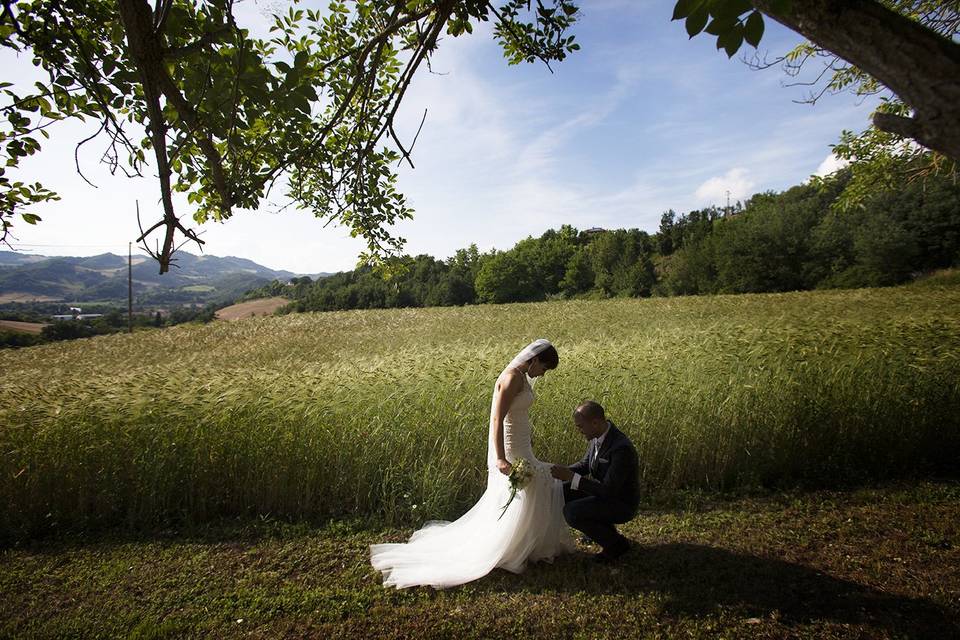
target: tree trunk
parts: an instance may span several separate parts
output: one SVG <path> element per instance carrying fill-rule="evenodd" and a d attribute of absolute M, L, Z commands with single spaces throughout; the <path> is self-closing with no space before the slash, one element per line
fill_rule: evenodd
<path fill-rule="evenodd" d="M 794 0 L 786 4 L 775 0 L 754 0 L 755 7 L 768 16 L 865 71 L 888 87 L 915 112 L 911 119 L 887 114 L 875 114 L 874 123 L 879 129 L 912 138 L 924 146 L 960 161 L 960 45 L 895 12 L 872 0 Z"/>
<path fill-rule="evenodd" d="M 154 149 L 160 183 L 166 231 L 162 249 L 158 257 L 161 274 L 168 272 L 173 248 L 174 233 L 177 227 L 177 220 L 173 207 L 170 183 L 172 173 L 168 162 L 166 142 L 166 124 L 160 103 L 160 89 L 158 79 L 162 71 L 162 44 L 154 29 L 152 12 L 146 0 L 119 0 L 119 8 L 131 57 L 138 69 L 148 109 L 148 127 Z"/>

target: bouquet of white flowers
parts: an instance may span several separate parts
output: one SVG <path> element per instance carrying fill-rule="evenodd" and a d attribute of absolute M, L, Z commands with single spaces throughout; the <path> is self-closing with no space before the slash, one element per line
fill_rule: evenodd
<path fill-rule="evenodd" d="M 523 489 L 530 481 L 533 477 L 534 473 L 531 463 L 524 458 L 520 457 L 512 464 L 511 471 L 508 477 L 511 492 L 507 503 L 503 506 L 501 514 L 498 520 L 503 517 L 507 509 L 519 491 Z"/>

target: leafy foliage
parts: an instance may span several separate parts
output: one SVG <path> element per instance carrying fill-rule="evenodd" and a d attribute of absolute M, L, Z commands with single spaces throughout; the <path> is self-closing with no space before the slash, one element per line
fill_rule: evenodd
<path fill-rule="evenodd" d="M 957 160 L 920 146 L 912 138 L 882 130 L 875 125 L 859 133 L 844 131 L 833 151 L 839 159 L 856 165 L 848 187 L 835 204 L 841 211 L 862 206 L 869 194 L 905 180 L 922 179 L 932 175 L 958 176 Z M 791 84 L 811 88 L 806 102 L 815 103 L 825 94 L 849 91 L 861 96 L 880 95 L 882 101 L 873 118 L 891 116 L 906 122 L 915 111 L 878 79 L 815 42 L 806 40 L 784 55 L 771 60 L 755 58 L 751 65 L 759 69 L 780 65 L 788 76 L 795 79 Z M 731 58 L 745 41 L 757 48 L 763 33 L 763 16 L 750 0 L 680 0 L 675 4 L 673 20 L 682 19 L 691 38 L 702 31 L 717 37 L 717 49 L 723 49 Z M 943 0 L 879 0 L 882 5 L 896 14 L 915 22 L 954 43 L 960 31 L 960 8 L 955 1 Z M 778 0 L 773 2 L 758 3 L 769 16 L 783 15 L 787 9 L 795 9 L 798 16 L 803 14 L 803 3 Z"/>
<path fill-rule="evenodd" d="M 960 189 L 951 179 L 931 178 L 926 185 L 916 184 L 870 195 L 862 207 L 847 211 L 836 210 L 835 202 L 844 195 L 853 174 L 848 169 L 817 185 L 800 185 L 781 194 L 769 193 L 755 195 L 732 217 L 714 219 L 707 232 L 679 245 L 678 251 L 662 260 L 658 293 L 672 294 L 735 293 L 786 291 L 818 288 L 884 286 L 905 282 L 919 273 L 960 263 Z M 672 226 L 690 223 L 683 217 Z"/>
<path fill-rule="evenodd" d="M 855 168 L 850 168 L 827 179 L 794 187 L 782 193 L 760 193 L 726 211 L 713 207 L 678 215 L 671 210 L 663 214 L 658 232 L 654 236 L 633 228 L 585 233 L 568 226 L 519 241 L 511 250 L 480 254 L 475 246 L 458 251 L 456 256 L 444 262 L 425 255 L 398 259 L 399 275 L 387 281 L 368 267 L 313 282 L 275 283 L 251 294 L 262 297 L 282 295 L 295 299 L 289 310 L 318 311 L 364 308 L 413 307 L 538 301 L 559 298 L 645 297 L 655 295 L 777 292 L 820 288 L 884 286 L 906 282 L 916 274 L 957 265 L 960 260 L 960 187 L 947 177 L 932 177 L 925 182 L 878 191 L 864 198 L 864 206 L 842 212 L 835 204 L 848 192 Z"/>
<path fill-rule="evenodd" d="M 930 176 L 960 176 L 956 160 L 918 145 L 913 139 L 883 130 L 874 125 L 860 132 L 843 131 L 837 144 L 832 146 L 835 157 L 853 165 L 852 179 L 835 204 L 842 211 L 862 206 L 871 193 L 891 188 L 906 181 L 923 180 Z M 915 111 L 881 82 L 861 69 L 813 42 L 804 41 L 781 57 L 755 64 L 758 68 L 779 65 L 789 77 L 796 79 L 789 85 L 810 87 L 805 101 L 813 104 L 826 94 L 850 92 L 858 96 L 879 96 L 881 102 L 875 113 L 907 118 Z M 940 0 L 882 0 L 883 6 L 954 42 L 960 32 L 960 6 L 955 2 Z"/>
<path fill-rule="evenodd" d="M 763 15 L 754 8 L 751 0 L 680 0 L 675 5 L 672 20 L 685 20 L 685 27 L 690 39 L 702 32 L 715 36 L 717 49 L 722 49 L 732 58 L 745 42 L 756 48 L 759 44 L 765 29 Z"/>
<path fill-rule="evenodd" d="M 390 225 L 413 214 L 396 187 L 396 164 L 410 158 L 411 145 L 394 130 L 394 118 L 413 76 L 434 52 L 443 33 L 456 36 L 472 31 L 471 23 L 496 19 L 496 36 L 510 62 L 560 60 L 579 47 L 566 32 L 577 18 L 577 7 L 568 0 L 530 6 L 511 0 L 500 9 L 476 0 L 413 0 L 402 4 L 384 0 L 333 0 L 325 11 L 298 9 L 296 0 L 287 11 L 275 13 L 269 39 L 253 38 L 233 17 L 233 0 L 158 0 L 153 8 L 144 0 L 4 1 L 0 18 L 0 46 L 31 53 L 48 78 L 27 92 L 4 85 L 6 125 L 0 132 L 7 172 L 15 171 L 21 158 L 39 152 L 49 125 L 67 118 L 99 123 L 88 142 L 103 133 L 107 140 L 103 159 L 112 170 L 141 176 L 152 152 L 164 207 L 163 217 L 139 238 L 167 270 L 176 232 L 202 243 L 173 210 L 172 192 L 185 192 L 195 222 L 229 219 L 235 207 L 256 210 L 278 182 L 293 205 L 346 226 L 368 246 L 361 258 L 373 262 L 401 248 L 403 240 L 390 234 Z M 29 224 L 39 220 L 24 209 L 57 196 L 41 184 L 25 185 L 0 172 L 0 213 L 5 238 L 17 213 Z M 152 249 L 145 238 L 161 226 L 165 231 L 162 244 Z"/>

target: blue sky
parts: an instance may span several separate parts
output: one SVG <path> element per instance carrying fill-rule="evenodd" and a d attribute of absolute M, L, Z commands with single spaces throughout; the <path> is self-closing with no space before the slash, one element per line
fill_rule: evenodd
<path fill-rule="evenodd" d="M 713 37 L 702 35 L 688 41 L 682 22 L 670 22 L 673 1 L 594 0 L 584 5 L 575 33 L 582 49 L 549 71 L 541 64 L 508 67 L 486 24 L 476 26 L 473 35 L 442 40 L 431 73 L 421 73 L 402 107 L 400 135 L 412 138 L 425 108 L 429 114 L 413 154 L 417 169 L 401 168 L 399 185 L 417 214 L 395 230 L 408 241 L 406 251 L 444 257 L 474 242 L 483 250 L 510 248 L 517 240 L 561 226 L 656 229 L 662 212 L 671 208 L 680 213 L 712 204 L 724 205 L 728 189 L 734 202 L 759 191 L 788 189 L 829 165 L 830 147 L 843 129 L 864 129 L 874 105 L 847 94 L 824 97 L 817 105 L 797 104 L 810 90 L 783 86 L 789 79 L 777 68 L 753 71 L 739 59 L 754 52 L 747 44 L 733 60 L 716 50 Z M 40 180 L 63 195 L 63 200 L 35 208 L 45 220 L 35 227 L 17 224 L 15 248 L 50 255 L 91 255 L 108 251 L 121 254 L 139 233 L 133 207 L 138 198 L 145 223 L 160 217 L 156 182 L 113 177 L 97 162 L 102 148 L 89 144 L 81 155 L 82 165 L 99 188 L 91 188 L 74 173 L 73 145 L 85 136 L 85 127 L 65 123 L 55 130 L 43 153 L 24 164 L 21 179 Z M 227 223 L 202 225 L 206 254 L 245 256 L 269 267 L 303 273 L 351 269 L 364 246 L 341 228 L 327 227 L 307 212 L 280 209 L 284 199 L 275 196 L 260 212 L 239 211 Z M 783 54 L 801 39 L 770 20 L 759 53 Z M 238 20 L 256 32 L 264 28 L 268 6 L 282 6 L 282 2 L 240 2 Z M 28 81 L 34 71 L 29 62 L 2 51 L 0 61 L 18 80 Z M 178 213 L 190 213 L 185 200 L 179 200 Z"/>

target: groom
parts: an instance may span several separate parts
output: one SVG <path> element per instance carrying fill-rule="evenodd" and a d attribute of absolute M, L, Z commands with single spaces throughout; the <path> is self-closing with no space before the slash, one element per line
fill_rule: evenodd
<path fill-rule="evenodd" d="M 628 522 L 635 516 L 639 503 L 638 460 L 636 451 L 630 440 L 607 419 L 601 404 L 588 400 L 577 407 L 573 416 L 578 429 L 590 443 L 586 455 L 576 464 L 569 466 L 554 465 L 551 470 L 552 476 L 563 481 L 565 498 L 564 517 L 570 526 L 579 530 L 603 548 L 595 558 L 598 562 L 609 563 L 617 560 L 629 550 L 629 541 L 617 531 L 614 525 Z"/>

